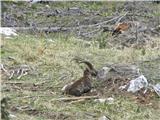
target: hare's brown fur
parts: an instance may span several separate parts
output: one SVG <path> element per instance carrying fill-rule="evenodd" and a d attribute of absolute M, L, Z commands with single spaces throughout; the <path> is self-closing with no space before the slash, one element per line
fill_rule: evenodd
<path fill-rule="evenodd" d="M 92 77 L 92 76 L 96 76 L 97 75 L 97 71 L 93 68 L 92 64 L 87 61 L 82 61 L 78 63 L 84 63 L 89 67 L 87 68 L 86 68 L 83 74 L 83 77 L 82 77 L 78 80 L 73 83 L 68 85 L 65 89 L 66 90 L 64 90 L 66 94 L 74 95 L 76 96 L 80 96 L 84 93 L 86 93 L 90 91 L 92 87 L 91 83 Z"/>

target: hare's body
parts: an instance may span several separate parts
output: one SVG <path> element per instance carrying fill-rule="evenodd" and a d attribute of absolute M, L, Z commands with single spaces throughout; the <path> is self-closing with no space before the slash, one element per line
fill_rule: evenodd
<path fill-rule="evenodd" d="M 86 93 L 90 91 L 92 87 L 91 80 L 92 82 L 92 76 L 96 76 L 97 72 L 89 62 L 85 61 L 84 61 L 80 63 L 84 63 L 88 65 L 87 66 L 90 68 L 86 68 L 83 74 L 83 77 L 82 77 L 78 80 L 72 83 L 65 86 L 64 85 L 63 91 L 67 94 L 73 95 L 76 96 L 80 96 L 84 93 Z"/>
<path fill-rule="evenodd" d="M 73 83 L 69 86 L 68 87 L 67 89 L 66 87 L 66 94 L 75 95 L 76 96 L 80 96 L 84 93 L 86 93 L 90 91 L 92 86 L 91 85 L 91 75 L 88 74 L 90 74 L 87 68 L 84 72 L 84 76 L 82 77 L 78 80 Z"/>

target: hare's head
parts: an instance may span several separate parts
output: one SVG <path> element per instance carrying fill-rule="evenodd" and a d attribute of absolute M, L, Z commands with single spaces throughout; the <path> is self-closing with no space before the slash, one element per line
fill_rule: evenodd
<path fill-rule="evenodd" d="M 76 58 L 71 59 L 77 62 L 78 63 L 85 63 L 83 64 L 87 65 L 87 67 L 84 72 L 84 75 L 90 74 L 91 76 L 96 77 L 98 73 L 96 69 L 94 69 L 93 65 L 88 61 L 85 60 L 79 57 L 74 57 Z"/>
<path fill-rule="evenodd" d="M 98 72 L 96 71 L 91 63 L 87 61 L 82 61 L 78 63 L 83 63 L 87 65 L 87 67 L 84 72 L 84 75 L 90 74 L 91 76 L 96 77 Z"/>

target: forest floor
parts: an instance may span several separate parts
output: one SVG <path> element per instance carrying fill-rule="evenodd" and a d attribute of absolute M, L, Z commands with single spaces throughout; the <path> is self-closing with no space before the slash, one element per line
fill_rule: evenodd
<path fill-rule="evenodd" d="M 57 32 L 50 34 L 45 34 L 40 32 L 34 33 L 28 32 L 17 32 L 18 35 L 11 38 L 6 38 L 2 36 L 1 59 L 1 63 L 11 68 L 11 67 L 15 68 L 20 65 L 27 65 L 30 69 L 29 73 L 18 80 L 16 74 L 11 80 L 3 72 L 1 75 L 1 83 L 2 88 L 1 90 L 2 96 L 7 96 L 10 98 L 9 105 L 9 112 L 17 117 L 13 120 L 64 120 L 62 119 L 71 120 L 96 120 L 102 116 L 106 116 L 113 120 L 159 120 L 160 116 L 160 98 L 152 95 L 148 102 L 142 102 L 137 100 L 135 95 L 121 94 L 117 96 L 110 95 L 114 100 L 112 104 L 95 102 L 94 99 L 85 100 L 79 102 L 63 101 L 57 100 L 61 98 L 72 97 L 64 94 L 63 95 L 61 90 L 64 85 L 82 76 L 83 71 L 83 67 L 76 64 L 72 59 L 77 56 L 90 61 L 94 65 L 96 69 L 101 69 L 105 64 L 109 63 L 136 64 L 140 69 L 149 82 L 155 83 L 159 82 L 160 68 L 160 59 L 155 59 L 160 57 L 160 40 L 157 32 L 153 34 L 150 30 L 143 34 L 147 34 L 152 37 L 140 36 L 140 39 L 143 38 L 145 42 L 140 42 L 146 44 L 139 48 L 131 47 L 127 47 L 119 48 L 119 42 L 113 44 L 117 47 L 112 47 L 107 44 L 111 35 L 110 31 L 106 33 L 101 32 L 97 36 L 92 38 L 84 37 L 81 33 L 87 33 L 83 29 L 80 33 L 76 32 Z M 95 24 L 110 19 L 109 17 L 113 18 L 113 13 L 117 11 L 114 3 L 108 6 L 108 11 L 106 14 L 106 10 L 100 8 L 104 8 L 102 3 L 97 4 L 93 2 L 93 3 L 89 5 L 84 2 L 78 4 L 78 3 L 73 2 L 70 4 L 54 4 L 55 8 L 59 10 L 61 14 L 57 16 L 54 16 L 54 21 L 52 26 L 62 25 L 64 27 L 74 27 L 77 25 L 77 21 L 67 22 L 75 18 L 82 24 L 86 26 L 88 24 Z M 31 8 L 37 10 L 35 14 L 28 12 L 21 17 L 19 16 L 19 20 L 24 19 L 28 22 L 33 22 L 33 17 L 35 15 L 38 27 L 50 26 L 50 24 L 38 24 L 41 20 L 53 20 L 53 18 L 46 19 L 44 16 L 36 17 L 39 11 L 42 7 L 42 4 L 38 4 L 38 9 L 35 3 Z M 84 17 L 78 15 L 82 19 L 76 18 L 79 12 L 74 11 L 79 5 L 86 15 L 86 24 Z M 23 9 L 22 4 L 19 3 L 19 8 L 13 9 L 19 11 L 16 15 L 21 14 L 20 9 Z M 72 8 L 71 17 L 66 13 L 64 9 L 67 9 Z M 19 21 L 14 23 L 20 23 L 20 26 L 14 25 L 17 27 L 23 27 L 25 26 Z M 103 94 L 99 98 L 105 98 L 109 95 Z M 114 22 L 109 24 L 109 28 L 116 23 Z M 123 6 L 121 2 L 119 5 L 119 10 Z M 152 42 L 146 42 L 148 39 L 152 39 Z M 93 18 L 88 22 L 91 14 Z M 151 25 L 153 28 L 157 25 L 155 21 L 155 25 Z M 148 15 L 152 18 L 152 14 L 146 14 Z M 130 18 L 125 18 L 124 20 L 130 20 Z M 98 11 L 96 16 L 94 11 Z M 99 81 L 94 80 L 95 84 Z M 116 41 L 116 38 L 111 39 Z M 102 93 L 105 93 L 106 88 Z M 4 21 L 2 23 L 5 27 Z M 103 13 L 100 16 L 99 13 Z M 59 16 L 63 14 L 65 16 Z M 9 27 L 14 24 L 10 24 Z M 25 8 L 23 12 L 25 12 Z"/>
<path fill-rule="evenodd" d="M 67 97 L 67 95 L 63 95 L 61 90 L 64 85 L 73 80 L 77 79 L 81 76 L 83 72 L 82 68 L 75 63 L 70 61 L 76 56 L 90 60 L 94 64 L 97 69 L 101 67 L 106 63 L 133 63 L 136 61 L 144 60 L 152 57 L 153 58 L 159 55 L 160 53 L 156 50 L 148 48 L 145 55 L 141 55 L 141 50 L 137 50 L 132 48 L 127 48 L 123 50 L 112 49 L 100 49 L 94 45 L 87 47 L 85 46 L 85 42 L 76 40 L 78 39 L 73 37 L 67 38 L 61 36 L 51 39 L 54 41 L 48 41 L 46 49 L 43 49 L 47 38 L 39 38 L 34 36 L 26 35 L 20 35 L 12 39 L 5 39 L 4 43 L 5 49 L 2 54 L 2 63 L 10 66 L 14 66 L 18 65 L 25 64 L 33 68 L 33 71 L 29 74 L 19 79 L 15 76 L 10 80 L 4 76 L 2 76 L 2 95 L 11 97 L 11 105 L 10 107 L 11 113 L 17 116 L 15 119 L 19 120 L 34 119 L 66 119 L 70 120 L 81 119 L 96 119 L 103 115 L 109 116 L 113 120 L 129 120 L 127 119 L 136 120 L 140 119 L 143 120 L 158 120 L 160 116 L 160 107 L 159 98 L 153 98 L 153 101 L 146 104 L 140 103 L 133 98 L 135 97 L 130 97 L 126 94 L 118 97 L 112 96 L 115 100 L 113 104 L 101 103 L 97 103 L 92 100 L 88 100 L 78 103 L 69 104 L 70 102 L 59 101 L 55 101 L 54 99 Z M 157 65 L 160 61 L 159 59 L 158 61 L 146 63 L 147 65 L 152 66 L 151 70 L 157 70 Z M 101 98 L 106 98 L 105 94 L 103 97 Z M 150 75 L 154 77 L 156 76 Z"/>

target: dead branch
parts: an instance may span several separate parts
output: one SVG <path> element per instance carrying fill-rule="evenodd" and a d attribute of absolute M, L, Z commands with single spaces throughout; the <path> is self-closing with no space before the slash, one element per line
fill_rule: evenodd
<path fill-rule="evenodd" d="M 72 101 L 68 104 L 80 103 L 85 101 L 85 99 L 80 99 L 78 100 Z"/>
<path fill-rule="evenodd" d="M 116 24 L 118 24 L 121 20 L 123 18 L 129 13 L 127 12 L 117 20 Z"/>
<path fill-rule="evenodd" d="M 135 13 L 134 16 L 139 17 L 149 18 L 153 18 L 153 16 L 146 15 L 138 14 L 140 13 Z M 128 13 L 127 16 L 133 16 L 133 13 Z"/>
<path fill-rule="evenodd" d="M 99 97 L 97 96 L 82 96 L 80 97 L 73 97 L 63 98 L 53 99 L 53 101 L 69 101 L 80 100 L 83 99 L 81 100 L 86 99 L 84 100 L 89 99 L 97 99 Z"/>
<path fill-rule="evenodd" d="M 118 17 L 115 17 L 107 21 L 104 21 L 96 24 L 88 25 L 88 27 L 92 27 L 102 25 L 110 22 L 115 20 L 119 18 L 121 16 L 116 16 Z M 79 26 L 82 27 L 84 26 Z"/>
<path fill-rule="evenodd" d="M 39 28 L 31 27 L 14 27 L 15 30 L 28 30 L 35 29 L 39 31 L 52 32 L 68 31 L 70 31 L 72 30 L 73 32 L 73 30 L 82 28 L 93 27 L 99 26 L 110 22 L 115 20 L 126 15 L 128 12 L 126 13 L 122 16 L 118 16 L 113 18 L 106 21 L 100 22 L 96 24 L 84 25 L 83 25 L 76 27 L 45 27 L 41 28 L 37 27 Z"/>
<path fill-rule="evenodd" d="M 50 95 L 40 95 L 38 96 L 20 96 L 17 98 L 25 98 L 23 99 L 29 98 L 42 97 L 53 97 Z"/>
<path fill-rule="evenodd" d="M 91 32 L 84 33 L 82 34 L 83 36 L 93 34 L 101 30 L 100 29 L 100 28 L 97 29 Z"/>
<path fill-rule="evenodd" d="M 72 97 L 64 98 L 52 99 L 52 101 L 77 101 L 78 102 L 79 101 L 80 102 L 84 100 L 92 99 L 96 99 L 99 97 L 97 96 L 83 96 L 79 97 Z M 24 99 L 29 98 L 42 97 L 54 97 L 51 95 L 40 95 L 38 96 L 20 96 L 17 98 L 23 98 Z"/>
<path fill-rule="evenodd" d="M 42 85 L 46 83 L 53 82 L 51 81 L 43 81 L 41 82 L 33 83 L 34 86 L 37 86 Z"/>
<path fill-rule="evenodd" d="M 4 82 L 4 84 L 25 84 L 22 82 Z"/>

